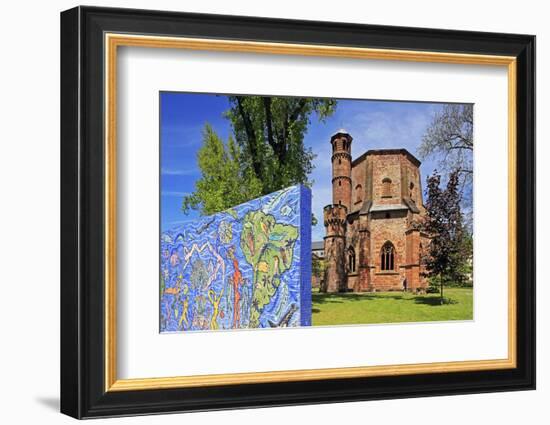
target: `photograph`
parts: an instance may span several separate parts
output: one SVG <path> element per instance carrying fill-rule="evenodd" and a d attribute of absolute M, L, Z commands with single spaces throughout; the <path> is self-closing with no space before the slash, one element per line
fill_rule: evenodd
<path fill-rule="evenodd" d="M 344 99 L 163 91 L 159 93 L 160 165 L 160 227 L 159 332 L 169 332 L 317 326 L 353 325 L 473 320 L 474 284 L 473 246 L 474 234 L 473 218 L 474 104 L 448 103 L 404 100 Z"/>
<path fill-rule="evenodd" d="M 27 148 L 10 157 L 16 178 L 26 175 L 17 158 L 44 163 L 60 185 L 60 261 L 43 260 L 60 271 L 60 292 L 38 285 L 49 298 L 34 297 L 60 314 L 53 328 L 61 340 L 52 352 L 57 368 L 41 368 L 59 388 L 59 411 L 76 419 L 291 406 L 326 419 L 330 402 L 353 410 L 352 402 L 370 401 L 368 419 L 388 422 L 388 403 L 419 403 L 438 420 L 451 410 L 461 424 L 477 409 L 434 404 L 431 397 L 467 395 L 479 405 L 524 406 L 525 391 L 536 388 L 536 170 L 536 36 L 519 20 L 522 10 L 499 11 L 505 20 L 491 20 L 489 10 L 474 14 L 466 7 L 434 18 L 403 8 L 389 8 L 386 17 L 340 6 L 329 13 L 294 2 L 287 13 L 260 16 L 250 8 L 230 10 L 225 2 L 222 8 L 169 10 L 77 6 L 62 11 L 51 32 L 60 60 L 52 70 L 58 84 L 39 85 L 49 91 L 60 86 L 60 108 L 41 108 L 37 130 L 59 125 L 61 149 L 50 149 L 62 166 L 42 155 L 29 155 L 28 143 L 7 143 Z M 29 190 L 13 189 L 30 202 L 12 210 L 34 212 L 44 191 L 36 190 L 36 173 L 29 173 Z M 47 49 L 34 49 L 15 82 L 35 84 L 23 71 L 56 55 Z M 29 109 L 20 84 L 12 84 L 22 112 Z M 398 421 L 409 420 L 411 409 L 391 409 Z M 56 209 L 42 208 L 45 215 L 57 216 Z M 35 98 L 51 103 L 51 92 Z M 28 402 L 12 410 L 27 412 Z M 521 402 L 502 403 L 504 395 Z M 178 421 L 176 414 L 158 420 Z M 518 419 L 511 410 L 504 417 Z"/>

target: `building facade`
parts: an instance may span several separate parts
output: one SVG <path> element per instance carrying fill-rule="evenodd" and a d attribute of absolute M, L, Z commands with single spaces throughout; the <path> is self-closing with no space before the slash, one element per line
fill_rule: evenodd
<path fill-rule="evenodd" d="M 312 288 L 321 288 L 324 277 L 324 272 L 322 272 L 322 265 L 324 261 L 324 241 L 312 241 L 312 259 L 313 263 L 312 270 Z"/>
<path fill-rule="evenodd" d="M 321 290 L 327 292 L 404 290 L 418 292 L 424 291 L 428 284 L 422 273 L 421 251 L 429 242 L 429 237 L 420 230 L 425 213 L 422 198 L 420 161 L 405 149 L 369 150 L 353 160 L 351 153 L 352 136 L 344 130 L 340 130 L 329 139 L 332 146 L 332 204 L 324 207 L 323 215 L 326 234 L 324 239 L 325 273 Z"/>

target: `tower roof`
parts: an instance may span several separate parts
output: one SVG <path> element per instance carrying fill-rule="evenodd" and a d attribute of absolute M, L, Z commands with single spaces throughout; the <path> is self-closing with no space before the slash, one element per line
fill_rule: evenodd
<path fill-rule="evenodd" d="M 342 128 L 337 131 L 331 136 L 331 142 L 337 137 L 341 135 L 348 136 L 346 137 L 353 141 L 353 137 L 344 129 Z"/>

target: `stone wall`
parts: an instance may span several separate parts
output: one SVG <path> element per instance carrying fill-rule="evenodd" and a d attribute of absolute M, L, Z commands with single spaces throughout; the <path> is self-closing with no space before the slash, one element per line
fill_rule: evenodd
<path fill-rule="evenodd" d="M 425 247 L 430 242 L 426 235 L 422 236 L 415 226 L 425 213 L 422 202 L 422 187 L 418 160 L 404 149 L 380 150 L 369 151 L 352 161 L 351 152 L 351 136 L 340 132 L 332 136 L 333 205 L 325 208 L 324 216 L 326 229 L 325 250 L 327 257 L 327 268 L 325 276 L 326 290 L 330 292 L 346 290 L 360 291 L 417 290 L 428 286 L 422 275 L 420 248 L 421 242 Z M 394 246 L 393 270 L 381 270 L 381 248 L 389 242 Z M 349 259 L 350 251 L 355 253 L 355 269 L 350 268 Z M 346 216 L 342 218 L 343 209 L 336 209 L 335 205 L 346 206 Z"/>
<path fill-rule="evenodd" d="M 363 201 L 368 198 L 367 191 L 367 181 L 366 177 L 367 169 L 367 160 L 363 160 L 353 165 L 351 174 L 352 180 L 351 210 L 349 211 L 352 213 L 360 210 L 362 205 Z"/>
<path fill-rule="evenodd" d="M 372 157 L 373 165 L 372 175 L 373 195 L 373 201 L 377 204 L 401 204 L 401 165 L 399 156 L 393 155 L 377 155 Z M 384 197 L 384 185 L 383 181 L 386 179 L 391 179 L 391 197 Z"/>
<path fill-rule="evenodd" d="M 373 283 L 377 289 L 384 290 L 398 290 L 402 289 L 402 283 L 406 276 L 402 267 L 406 262 L 407 250 L 405 232 L 407 221 L 407 211 L 392 211 L 388 212 L 373 213 L 370 221 L 371 243 L 371 251 L 372 255 L 370 264 L 372 267 L 371 271 Z M 394 269 L 391 271 L 385 271 L 381 269 L 381 254 L 382 248 L 388 241 L 394 246 Z"/>
<path fill-rule="evenodd" d="M 324 223 L 326 230 L 326 235 L 324 241 L 324 249 L 326 262 L 327 266 L 325 270 L 323 282 L 325 284 L 320 288 L 322 292 L 342 292 L 346 290 L 347 284 L 345 261 L 346 240 L 345 235 L 346 227 L 347 207 L 340 205 L 329 205 L 324 208 Z"/>

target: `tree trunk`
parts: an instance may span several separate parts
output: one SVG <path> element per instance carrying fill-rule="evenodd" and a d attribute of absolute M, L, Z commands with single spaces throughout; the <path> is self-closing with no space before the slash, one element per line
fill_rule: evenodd
<path fill-rule="evenodd" d="M 441 274 L 439 275 L 440 285 L 440 302 L 442 306 L 444 302 L 443 291 L 443 280 Z"/>

